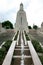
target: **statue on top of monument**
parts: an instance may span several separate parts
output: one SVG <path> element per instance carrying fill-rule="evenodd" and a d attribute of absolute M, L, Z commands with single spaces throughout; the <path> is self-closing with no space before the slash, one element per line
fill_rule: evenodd
<path fill-rule="evenodd" d="M 23 3 L 21 3 L 20 5 L 20 9 L 22 12 L 23 8 Z"/>

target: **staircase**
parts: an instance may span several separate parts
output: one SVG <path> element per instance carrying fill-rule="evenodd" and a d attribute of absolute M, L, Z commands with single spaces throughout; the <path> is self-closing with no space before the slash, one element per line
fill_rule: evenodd
<path fill-rule="evenodd" d="M 28 43 L 26 46 L 24 42 L 22 33 L 20 33 L 19 42 L 18 46 L 17 44 L 14 51 L 12 62 L 11 65 L 34 65 L 32 59 L 29 48 Z"/>
<path fill-rule="evenodd" d="M 15 42 L 13 37 L 13 41 L 6 56 L 4 60 L 2 65 L 42 65 L 38 56 L 31 42 L 32 41 L 27 41 L 24 35 L 25 35 L 25 34 L 21 32 L 18 34 L 18 38 Z M 14 35 L 14 37 L 15 37 L 15 36 Z"/>

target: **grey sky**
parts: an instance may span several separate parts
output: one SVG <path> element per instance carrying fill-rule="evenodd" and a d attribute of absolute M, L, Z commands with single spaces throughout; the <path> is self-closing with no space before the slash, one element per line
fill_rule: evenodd
<path fill-rule="evenodd" d="M 9 20 L 14 24 L 16 21 L 16 17 L 18 9 L 19 11 L 19 6 L 21 2 L 24 4 L 24 9 L 26 12 L 27 19 L 28 23 L 28 25 L 32 25 L 31 26 L 34 24 L 38 25 L 40 28 L 41 24 L 42 20 L 43 22 L 43 0 L 0 0 L 0 22 L 3 22 L 5 20 Z"/>

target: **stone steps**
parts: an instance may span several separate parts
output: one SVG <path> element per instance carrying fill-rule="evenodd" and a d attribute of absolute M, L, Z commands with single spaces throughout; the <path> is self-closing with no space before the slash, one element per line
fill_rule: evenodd
<path fill-rule="evenodd" d="M 13 57 L 11 65 L 21 65 L 21 57 L 22 59 L 21 51 L 21 46 L 16 46 L 15 48 Z M 28 46 L 24 46 L 24 57 L 23 55 L 24 59 L 24 65 L 34 65 L 32 59 L 29 48 Z M 20 49 L 18 49 L 19 47 Z"/>
<path fill-rule="evenodd" d="M 15 47 L 13 56 L 11 65 L 22 65 L 22 62 L 24 62 L 24 65 L 34 65 L 32 59 L 29 48 L 29 46 L 24 44 L 23 42 L 23 38 L 22 41 L 19 42 L 17 46 L 16 44 L 16 47 Z M 25 51 L 21 52 L 23 50 L 22 49 Z M 22 43 L 23 45 L 24 46 L 21 45 Z M 20 40 L 20 39 L 19 38 L 19 40 Z M 19 45 L 19 43 L 20 43 L 20 44 Z M 22 48 L 22 47 L 23 47 L 23 48 Z"/>
<path fill-rule="evenodd" d="M 22 50 L 20 49 L 14 49 L 17 50 Z M 26 50 L 30 50 L 28 49 L 23 49 Z"/>
<path fill-rule="evenodd" d="M 23 38 L 22 38 L 22 34 L 19 35 L 19 37 L 16 43 L 15 43 L 15 41 L 12 43 L 11 48 L 9 50 L 2 65 L 42 65 L 39 59 L 38 56 L 31 42 L 31 41 L 28 41 L 28 44 L 26 43 L 26 40 L 25 40 L 25 44 Z M 25 38 L 26 39 L 26 38 Z M 19 42 L 19 43 L 18 42 Z M 17 44 L 18 43 L 18 44 Z"/>
<path fill-rule="evenodd" d="M 19 55 L 17 56 L 13 56 L 13 58 L 19 58 L 23 57 Z M 24 58 L 31 58 L 31 56 L 28 56 L 24 55 Z"/>

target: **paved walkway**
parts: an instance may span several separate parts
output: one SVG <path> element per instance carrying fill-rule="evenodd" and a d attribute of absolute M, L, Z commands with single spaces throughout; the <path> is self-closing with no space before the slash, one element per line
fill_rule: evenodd
<path fill-rule="evenodd" d="M 0 46 L 4 41 L 8 40 L 11 40 L 13 38 L 14 34 L 14 32 L 12 31 L 11 31 L 4 33 L 0 34 Z"/>
<path fill-rule="evenodd" d="M 31 33 L 33 32 L 29 33 L 29 34 L 31 38 L 35 38 L 37 40 L 42 43 L 43 46 L 43 37 L 38 35 L 37 33 Z"/>

